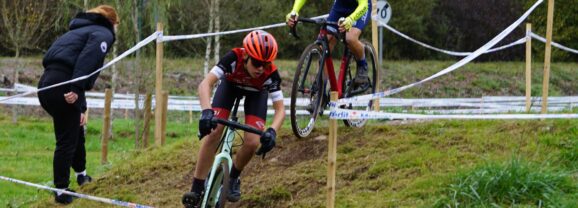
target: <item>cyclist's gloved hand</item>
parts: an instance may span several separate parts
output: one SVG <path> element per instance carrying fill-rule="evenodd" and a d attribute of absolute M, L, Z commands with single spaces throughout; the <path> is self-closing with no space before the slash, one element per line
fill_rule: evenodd
<path fill-rule="evenodd" d="M 204 109 L 202 112 L 201 119 L 200 117 L 199 124 L 199 140 L 203 138 L 205 136 L 211 133 L 212 130 L 216 128 L 216 123 L 212 121 L 212 120 L 214 116 L 214 110 L 210 109 Z"/>
<path fill-rule="evenodd" d="M 292 11 L 286 15 L 286 23 L 289 27 L 293 27 L 296 23 L 296 21 L 298 17 L 298 13 L 296 11 Z"/>
<path fill-rule="evenodd" d="M 339 22 L 340 30 L 341 32 L 345 32 L 341 30 L 344 29 L 345 31 L 349 31 L 353 25 L 355 21 L 350 17 L 346 17 L 344 20 Z"/>
<path fill-rule="evenodd" d="M 260 140 L 261 144 L 261 146 L 257 152 L 255 153 L 258 155 L 263 155 L 263 159 L 264 158 L 266 153 L 272 150 L 275 146 L 276 142 L 275 143 L 276 137 L 276 133 L 275 129 L 271 128 L 268 128 L 261 136 Z"/>

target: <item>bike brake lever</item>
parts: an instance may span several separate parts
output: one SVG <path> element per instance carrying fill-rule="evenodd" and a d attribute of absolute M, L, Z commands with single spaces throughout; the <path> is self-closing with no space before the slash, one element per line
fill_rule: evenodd
<path fill-rule="evenodd" d="M 346 32 L 339 32 L 340 36 L 340 40 L 342 43 L 346 43 Z M 340 25 L 344 20 L 345 22 L 345 18 L 343 17 L 342 17 L 338 20 L 338 25 Z"/>
<path fill-rule="evenodd" d="M 290 27 L 290 34 L 296 38 L 296 39 L 300 39 L 300 38 L 297 34 L 296 28 L 298 23 L 299 22 L 295 20 L 295 25 L 294 23 L 293 27 Z M 290 18 L 295 19 L 296 15 L 294 14 L 290 16 L 292 17 Z"/>

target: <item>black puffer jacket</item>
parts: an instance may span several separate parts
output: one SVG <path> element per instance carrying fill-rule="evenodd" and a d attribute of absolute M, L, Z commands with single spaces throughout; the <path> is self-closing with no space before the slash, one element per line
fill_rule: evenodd
<path fill-rule="evenodd" d="M 57 70 L 70 77 L 68 80 L 77 78 L 91 73 L 103 66 L 105 56 L 110 50 L 115 40 L 114 28 L 110 21 L 100 14 L 90 13 L 79 13 L 70 23 L 70 31 L 66 33 L 55 41 L 44 56 L 43 63 L 45 70 Z M 78 94 L 84 94 L 84 90 L 91 90 L 99 74 L 96 74 L 87 79 L 75 82 L 70 85 L 72 91 Z"/>

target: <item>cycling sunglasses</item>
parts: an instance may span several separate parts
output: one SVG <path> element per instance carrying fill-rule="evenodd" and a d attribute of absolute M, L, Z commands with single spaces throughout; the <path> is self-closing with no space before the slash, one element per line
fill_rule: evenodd
<path fill-rule="evenodd" d="M 272 63 L 270 62 L 266 62 L 254 59 L 255 58 L 250 57 L 252 64 L 254 67 L 258 68 L 264 66 L 262 67 L 267 67 Z"/>

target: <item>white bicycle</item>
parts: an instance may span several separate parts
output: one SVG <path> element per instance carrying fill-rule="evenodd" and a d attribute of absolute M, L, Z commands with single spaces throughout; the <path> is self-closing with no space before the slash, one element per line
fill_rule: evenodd
<path fill-rule="evenodd" d="M 233 164 L 232 155 L 232 149 L 237 129 L 256 134 L 262 135 L 263 131 L 258 130 L 252 127 L 238 123 L 237 111 L 241 98 L 242 97 L 237 97 L 232 111 L 231 118 L 228 120 L 217 118 L 213 118 L 212 121 L 224 125 L 225 129 L 218 147 L 217 150 L 218 154 L 216 156 L 205 184 L 205 191 L 203 195 L 202 202 L 200 207 L 205 208 L 219 208 L 224 207 L 227 201 L 227 196 L 229 188 L 229 175 Z M 182 201 L 186 208 L 196 208 L 197 206 L 193 204 L 193 192 L 187 192 L 183 197 Z"/>

